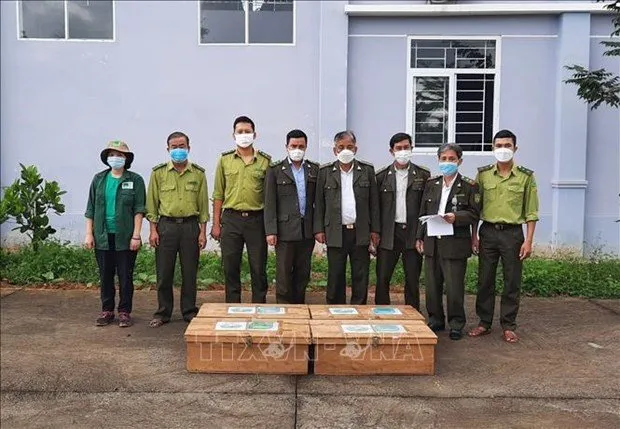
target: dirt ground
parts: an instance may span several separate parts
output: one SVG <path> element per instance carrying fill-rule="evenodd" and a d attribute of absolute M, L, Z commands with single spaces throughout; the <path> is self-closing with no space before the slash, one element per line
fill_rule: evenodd
<path fill-rule="evenodd" d="M 619 428 L 620 420 L 620 301 L 559 298 L 524 298 L 519 316 L 521 341 L 514 346 L 503 342 L 498 324 L 489 337 L 450 341 L 445 333 L 439 333 L 435 376 L 368 376 L 358 377 L 225 375 L 191 374 L 186 371 L 183 332 L 187 325 L 176 312 L 174 321 L 158 329 L 148 328 L 148 321 L 157 304 L 155 291 L 137 291 L 134 300 L 135 325 L 125 330 L 113 325 L 98 329 L 93 322 L 99 308 L 98 291 L 17 289 L 4 288 L 0 290 L 0 364 L 1 388 L 0 423 L 3 428 L 98 428 L 102 427 L 189 428 L 454 428 Z M 223 302 L 222 291 L 199 292 L 199 302 Z M 473 297 L 467 297 L 468 325 L 475 325 Z M 310 293 L 309 303 L 324 303 L 324 294 Z M 393 300 L 402 302 L 402 296 L 394 295 Z"/>

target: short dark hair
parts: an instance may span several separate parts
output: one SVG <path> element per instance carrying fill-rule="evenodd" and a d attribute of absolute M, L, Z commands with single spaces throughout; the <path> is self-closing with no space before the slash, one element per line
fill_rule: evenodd
<path fill-rule="evenodd" d="M 459 161 L 462 157 L 463 151 L 461 147 L 457 144 L 453 143 L 446 143 L 441 145 L 438 149 L 437 153 L 438 159 L 441 155 L 441 154 L 449 150 L 451 150 L 455 152 Z"/>
<path fill-rule="evenodd" d="M 348 137 L 349 138 L 354 142 L 352 143 L 356 143 L 356 137 L 352 130 L 346 130 L 336 133 L 334 137 L 334 141 L 335 143 Z"/>
<path fill-rule="evenodd" d="M 395 134 L 391 137 L 391 138 L 389 142 L 391 150 L 392 149 L 393 149 L 395 144 L 399 142 L 404 140 L 408 140 L 411 146 L 413 143 L 411 135 L 410 135 L 406 133 L 400 132 Z"/>
<path fill-rule="evenodd" d="M 289 132 L 286 136 L 286 140 L 287 146 L 291 138 L 302 138 L 305 140 L 306 144 L 308 143 L 308 139 L 306 133 L 303 131 L 298 129 L 294 129 Z"/>
<path fill-rule="evenodd" d="M 505 129 L 498 131 L 493 138 L 493 143 L 495 143 L 495 140 L 501 138 L 511 138 L 515 147 L 517 146 L 517 137 L 512 131 Z"/>
<path fill-rule="evenodd" d="M 235 129 L 237 124 L 242 123 L 248 123 L 252 126 L 252 130 L 255 131 L 255 124 L 252 119 L 246 116 L 238 116 L 234 121 L 233 126 L 233 130 Z"/>
<path fill-rule="evenodd" d="M 184 133 L 179 131 L 175 131 L 168 136 L 167 141 L 167 145 L 169 145 L 170 141 L 171 140 L 175 138 L 184 137 L 186 141 L 188 146 L 189 146 L 190 142 L 190 140 L 188 136 Z"/>

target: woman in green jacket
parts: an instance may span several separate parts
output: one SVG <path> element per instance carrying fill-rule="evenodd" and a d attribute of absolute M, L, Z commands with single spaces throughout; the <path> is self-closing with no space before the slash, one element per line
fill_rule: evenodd
<path fill-rule="evenodd" d="M 123 141 L 111 141 L 100 155 L 101 160 L 108 168 L 96 174 L 91 183 L 86 212 L 86 231 L 85 246 L 89 249 L 94 248 L 99 269 L 102 311 L 96 321 L 96 326 L 107 326 L 115 320 L 115 274 L 119 277 L 119 296 L 118 311 L 120 327 L 128 327 L 132 325 L 131 317 L 133 292 L 133 274 L 137 252 L 141 246 L 141 239 L 140 235 L 145 208 L 145 185 L 142 177 L 135 173 L 128 171 L 134 159 L 134 155 Z"/>

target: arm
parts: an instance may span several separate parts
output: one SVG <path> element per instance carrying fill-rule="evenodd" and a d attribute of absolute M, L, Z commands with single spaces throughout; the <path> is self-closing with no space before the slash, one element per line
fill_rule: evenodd
<path fill-rule="evenodd" d="M 159 193 L 159 186 L 155 172 L 153 171 L 150 177 L 146 198 L 146 216 L 149 222 L 150 231 L 149 234 L 149 242 L 152 247 L 157 247 L 159 244 L 159 236 L 157 230 L 157 224 L 159 217 L 159 211 L 158 213 L 159 203 L 158 199 Z"/>
<path fill-rule="evenodd" d="M 326 169 L 319 171 L 316 188 L 315 197 L 315 208 L 313 226 L 313 230 L 316 240 L 321 244 L 325 243 L 325 227 L 324 223 L 325 211 L 325 199 L 324 189 L 325 183 L 325 173 Z"/>
<path fill-rule="evenodd" d="M 277 225 L 277 187 L 276 172 L 273 167 L 269 167 L 265 178 L 264 193 L 264 223 L 267 242 L 270 246 L 275 246 L 277 243 L 277 232 L 278 234 Z"/>
<path fill-rule="evenodd" d="M 211 236 L 216 240 L 220 240 L 221 228 L 221 217 L 224 198 L 225 186 L 225 178 L 222 166 L 221 156 L 216 167 L 215 176 L 215 180 L 213 196 L 213 223 L 211 232 Z"/>
<path fill-rule="evenodd" d="M 423 254 L 424 250 L 424 246 L 423 242 L 426 231 L 426 224 L 419 223 L 416 234 L 416 242 L 415 246 L 418 253 Z M 420 206 L 419 216 L 423 216 L 428 214 L 427 201 L 427 196 L 429 188 L 428 184 L 428 180 L 425 185 L 424 190 L 422 194 L 422 198 Z"/>
<path fill-rule="evenodd" d="M 141 176 L 137 176 L 134 180 L 136 187 L 133 206 L 134 218 L 134 227 L 130 243 L 130 250 L 137 251 L 141 245 L 141 232 L 144 215 L 146 211 L 145 202 L 146 204 L 146 194 L 144 182 Z"/>
<path fill-rule="evenodd" d="M 467 208 L 463 210 L 459 210 L 455 212 L 455 219 L 454 226 L 460 226 L 473 225 L 477 223 L 479 219 L 479 203 L 480 199 L 479 195 L 478 186 L 479 185 L 475 184 L 469 187 Z"/>
<path fill-rule="evenodd" d="M 85 215 L 86 219 L 85 234 L 85 247 L 88 249 L 92 249 L 94 246 L 94 236 L 93 223 L 95 207 L 95 180 L 93 179 L 90 186 L 89 193 Z"/>
<path fill-rule="evenodd" d="M 204 249 L 206 245 L 207 241 L 206 230 L 206 225 L 210 218 L 209 209 L 208 182 L 207 182 L 206 175 L 203 173 L 198 195 L 199 226 L 200 229 L 199 234 L 198 242 L 200 249 Z"/>
<path fill-rule="evenodd" d="M 477 191 L 479 195 L 479 202 L 477 206 L 479 215 L 479 220 L 472 225 L 471 237 L 472 247 L 472 252 L 477 255 L 479 251 L 479 241 L 478 232 L 479 222 L 482 211 L 483 199 L 483 195 L 482 191 L 483 187 L 480 181 L 480 173 L 477 173 L 475 180 L 477 187 Z"/>
<path fill-rule="evenodd" d="M 524 243 L 521 247 L 519 256 L 522 261 L 531 255 L 532 251 L 533 240 L 536 224 L 538 220 L 538 203 L 539 205 L 536 182 L 533 173 L 526 183 L 524 203 L 524 210 L 526 225 L 526 235 Z"/>
<path fill-rule="evenodd" d="M 374 167 L 370 167 L 370 199 L 369 197 L 370 205 L 370 217 L 371 237 L 370 237 L 372 245 L 376 248 L 379 247 L 381 226 L 380 219 L 380 213 L 378 189 Z"/>

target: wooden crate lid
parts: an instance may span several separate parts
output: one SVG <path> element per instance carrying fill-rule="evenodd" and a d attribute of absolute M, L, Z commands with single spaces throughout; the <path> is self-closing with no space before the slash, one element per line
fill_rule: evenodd
<path fill-rule="evenodd" d="M 318 320 L 364 320 L 368 319 L 405 320 L 425 320 L 424 316 L 412 307 L 407 305 L 378 305 L 374 306 L 356 305 L 310 305 L 309 307 L 311 318 Z"/>
<path fill-rule="evenodd" d="M 310 325 L 313 344 L 347 344 L 352 342 L 371 343 L 376 345 L 387 344 L 437 344 L 437 337 L 423 321 L 410 320 L 310 320 Z"/>
<path fill-rule="evenodd" d="M 244 318 L 248 317 L 256 319 L 309 319 L 310 315 L 307 305 L 279 304 L 241 304 L 219 303 L 204 303 L 201 307 L 196 317 L 223 318 Z M 245 314 L 243 311 L 249 311 Z"/>
<path fill-rule="evenodd" d="M 215 343 L 230 343 L 263 344 L 277 343 L 292 344 L 311 344 L 311 335 L 308 320 L 282 319 L 270 319 L 272 320 L 249 318 L 201 318 L 195 317 L 188 326 L 184 335 L 186 342 Z"/>

